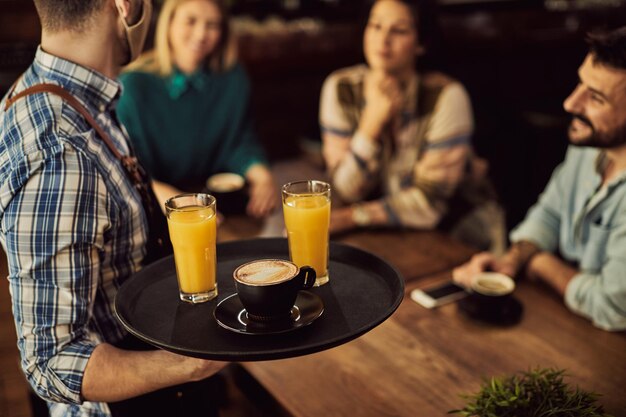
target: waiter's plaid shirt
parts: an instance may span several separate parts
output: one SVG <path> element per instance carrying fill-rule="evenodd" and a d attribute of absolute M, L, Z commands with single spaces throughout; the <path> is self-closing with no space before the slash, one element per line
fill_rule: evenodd
<path fill-rule="evenodd" d="M 10 287 L 22 366 L 30 383 L 37 393 L 48 401 L 52 416 L 110 416 L 107 404 L 83 402 L 81 388 L 85 366 L 95 346 L 104 341 L 114 343 L 124 337 L 124 331 L 113 315 L 113 300 L 121 281 L 137 270 L 144 255 L 147 236 L 147 222 L 140 199 L 119 163 L 81 115 L 57 96 L 45 92 L 20 99 L 5 112 L 5 98 L 0 104 L 0 239 L 8 258 Z M 61 85 L 82 103 L 111 137 L 122 154 L 130 152 L 127 137 L 116 121 L 113 110 L 120 92 L 120 84 L 100 74 L 46 53 L 38 49 L 34 62 L 17 84 L 15 93 L 42 82 Z"/>

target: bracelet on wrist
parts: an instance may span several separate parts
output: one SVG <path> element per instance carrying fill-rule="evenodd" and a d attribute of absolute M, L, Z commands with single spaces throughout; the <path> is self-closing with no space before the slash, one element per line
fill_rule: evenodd
<path fill-rule="evenodd" d="M 357 226 L 364 227 L 371 225 L 372 221 L 371 215 L 367 209 L 361 204 L 355 204 L 351 206 L 351 212 L 352 220 Z"/>

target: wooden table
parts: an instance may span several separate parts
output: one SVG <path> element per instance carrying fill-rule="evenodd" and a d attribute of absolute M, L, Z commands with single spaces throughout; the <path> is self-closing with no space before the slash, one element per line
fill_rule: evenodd
<path fill-rule="evenodd" d="M 370 252 L 382 258 L 395 267 L 404 277 L 408 281 L 450 269 L 450 266 L 458 265 L 468 260 L 475 251 L 458 241 L 453 239 L 446 235 L 437 231 L 397 230 L 382 229 L 380 230 L 360 230 L 345 234 L 331 237 L 332 241 L 347 244 Z M 223 223 L 218 229 L 218 242 L 225 242 L 240 239 L 249 239 L 257 237 L 263 227 L 260 222 L 242 216 L 232 216 L 225 219 Z"/>
<path fill-rule="evenodd" d="M 333 237 L 332 240 L 351 245 L 375 254 L 394 266 L 403 276 L 407 282 L 435 273 L 449 270 L 451 266 L 460 265 L 469 259 L 476 251 L 440 232 L 436 231 L 396 230 L 359 230 L 343 235 Z"/>
<path fill-rule="evenodd" d="M 348 244 L 373 253 L 389 262 L 408 280 L 412 280 L 427 275 L 446 270 L 467 260 L 475 251 L 459 242 L 437 231 L 424 231 L 389 229 L 380 229 L 378 230 L 362 230 L 331 237 L 335 241 Z M 218 230 L 218 241 L 222 242 L 238 239 L 253 238 L 259 236 L 284 236 L 284 223 L 280 202 L 275 212 L 265 223 L 240 216 L 227 216 Z M 320 167 L 304 158 L 275 163 L 272 170 L 277 186 L 292 181 L 307 179 L 327 180 L 326 175 Z M 268 222 L 272 227 L 266 227 Z"/>
<path fill-rule="evenodd" d="M 567 381 L 583 389 L 603 394 L 600 400 L 608 412 L 616 416 L 626 415 L 626 397 L 623 393 L 626 382 L 626 333 L 611 333 L 594 328 L 588 321 L 569 312 L 561 300 L 548 289 L 539 284 L 520 282 L 515 294 L 525 308 L 521 323 L 508 327 L 500 327 L 475 321 L 462 314 L 454 303 L 430 311 L 412 302 L 407 294 L 414 288 L 450 279 L 451 269 L 467 260 L 476 251 L 437 231 L 361 230 L 338 236 L 332 239 L 372 252 L 394 266 L 404 277 L 407 284 L 404 301 L 390 319 L 357 340 L 327 351 L 286 360 L 241 363 L 243 375 L 271 397 L 279 412 L 296 417 L 442 416 L 452 409 L 461 408 L 466 402 L 459 394 L 476 393 L 484 377 L 503 376 L 537 367 L 552 367 L 567 370 Z M 244 219 L 228 218 L 221 229 L 221 241 L 254 236 L 262 228 Z M 287 162 L 274 171 L 279 183 L 302 178 L 316 178 L 315 170 L 294 162 Z"/>
<path fill-rule="evenodd" d="M 482 323 L 468 318 L 459 311 L 456 304 L 447 305 L 434 310 L 426 310 L 409 299 L 408 293 L 414 288 L 450 278 L 450 271 L 433 274 L 408 283 L 404 300 L 394 315 L 380 326 L 358 339 L 347 344 L 324 352 L 286 360 L 242 363 L 242 367 L 272 396 L 285 414 L 299 417 L 318 416 L 348 417 L 371 416 L 444 416 L 448 410 L 462 407 L 465 401 L 458 395 L 477 392 L 484 377 L 501 376 L 538 367 L 553 367 L 567 370 L 567 381 L 584 389 L 604 394 L 600 401 L 609 413 L 617 416 L 626 414 L 626 334 L 606 332 L 595 328 L 587 321 L 568 311 L 561 300 L 541 285 L 525 282 L 519 282 L 516 296 L 524 306 L 524 314 L 520 323 L 509 327 L 499 327 Z M 403 269 L 411 269 L 410 263 L 420 264 L 425 257 L 430 257 L 435 263 L 449 256 L 445 236 L 434 239 L 431 234 L 413 235 L 409 239 L 375 236 L 365 232 L 342 239 L 368 249 L 379 249 Z M 421 238 L 427 241 L 416 247 L 411 242 L 401 251 L 400 244 Z M 423 265 L 413 270 L 427 270 Z"/>

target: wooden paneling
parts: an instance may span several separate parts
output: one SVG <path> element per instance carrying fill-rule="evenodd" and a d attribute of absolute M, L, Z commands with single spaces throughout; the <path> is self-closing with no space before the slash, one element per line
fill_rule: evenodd
<path fill-rule="evenodd" d="M 38 43 L 40 37 L 41 29 L 39 21 L 34 5 L 33 1 L 17 0 L 1 0 L 0 5 L 2 12 L 0 15 L 0 44 L 5 43 Z"/>

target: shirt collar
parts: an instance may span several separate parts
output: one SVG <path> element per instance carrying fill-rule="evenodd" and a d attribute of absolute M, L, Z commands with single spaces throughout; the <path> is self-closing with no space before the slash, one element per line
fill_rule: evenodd
<path fill-rule="evenodd" d="M 603 151 L 599 151 L 596 157 L 595 162 L 595 170 L 598 175 L 602 176 L 602 175 L 608 164 L 608 159 L 605 152 Z"/>
<path fill-rule="evenodd" d="M 180 97 L 191 88 L 199 91 L 206 85 L 206 72 L 200 69 L 191 74 L 185 74 L 177 68 L 175 66 L 172 73 L 169 77 L 166 84 L 169 94 L 172 99 L 176 99 Z"/>
<path fill-rule="evenodd" d="M 609 160 L 607 156 L 605 151 L 601 150 L 598 154 L 595 161 L 595 169 L 597 173 L 601 178 L 603 174 L 609 163 Z M 620 183 L 626 180 L 626 170 L 622 170 L 618 175 L 609 182 L 608 186 L 611 187 Z"/>
<path fill-rule="evenodd" d="M 36 71 L 40 72 L 45 78 L 56 82 L 70 93 L 81 98 L 87 106 L 95 108 L 100 112 L 104 112 L 116 101 L 120 94 L 121 90 L 121 86 L 118 81 L 111 79 L 96 71 L 48 53 L 39 46 L 37 49 L 34 60 Z"/>

